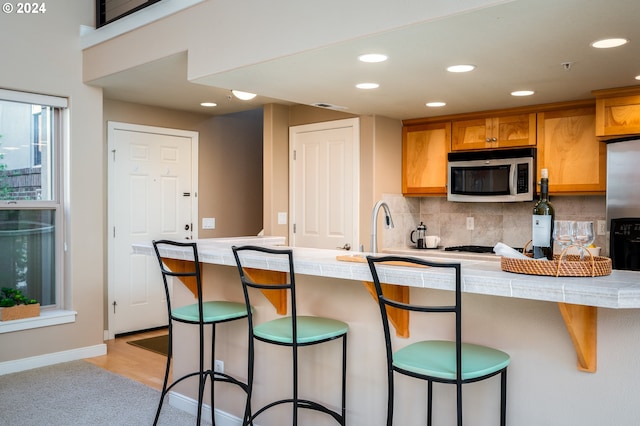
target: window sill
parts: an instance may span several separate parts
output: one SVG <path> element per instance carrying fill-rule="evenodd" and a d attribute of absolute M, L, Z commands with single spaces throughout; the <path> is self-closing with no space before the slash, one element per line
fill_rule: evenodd
<path fill-rule="evenodd" d="M 68 310 L 46 310 L 41 312 L 40 316 L 36 317 L 7 321 L 0 321 L 0 334 L 24 330 L 70 323 L 75 322 L 77 312 Z"/>

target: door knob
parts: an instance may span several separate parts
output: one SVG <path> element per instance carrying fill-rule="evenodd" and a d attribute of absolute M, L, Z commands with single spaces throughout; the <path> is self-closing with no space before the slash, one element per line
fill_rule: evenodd
<path fill-rule="evenodd" d="M 185 225 L 185 230 L 189 230 L 190 229 L 190 225 L 188 224 Z"/>

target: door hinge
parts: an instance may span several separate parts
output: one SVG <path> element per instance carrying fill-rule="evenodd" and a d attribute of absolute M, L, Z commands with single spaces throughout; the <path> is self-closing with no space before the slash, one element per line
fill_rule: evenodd
<path fill-rule="evenodd" d="M 113 156 L 113 160 L 115 163 L 116 157 L 116 151 L 114 148 L 112 151 Z"/>
<path fill-rule="evenodd" d="M 296 224 L 293 224 L 293 233 L 296 233 Z"/>
<path fill-rule="evenodd" d="M 116 311 L 117 301 L 116 303 L 115 299 L 112 304 L 113 306 L 113 312 L 115 315 Z"/>
<path fill-rule="evenodd" d="M 296 154 L 297 152 L 295 149 L 293 152 L 293 159 L 295 162 L 296 158 Z"/>

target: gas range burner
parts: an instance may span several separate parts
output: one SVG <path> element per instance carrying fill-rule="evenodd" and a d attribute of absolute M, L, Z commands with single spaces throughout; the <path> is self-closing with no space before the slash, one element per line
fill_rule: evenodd
<path fill-rule="evenodd" d="M 493 253 L 493 246 L 488 246 L 468 245 L 464 245 L 462 246 L 445 247 L 445 251 L 469 252 L 474 253 Z"/>

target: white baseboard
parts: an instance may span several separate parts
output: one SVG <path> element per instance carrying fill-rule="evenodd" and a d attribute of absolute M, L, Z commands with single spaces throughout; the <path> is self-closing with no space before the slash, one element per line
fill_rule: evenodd
<path fill-rule="evenodd" d="M 195 416 L 197 415 L 197 400 L 185 396 L 185 395 L 170 391 L 169 394 L 169 404 L 176 408 L 189 413 Z M 215 412 L 215 424 L 218 426 L 242 426 L 242 419 L 220 410 L 216 409 Z M 202 414 L 203 419 L 211 419 L 211 406 L 203 403 Z"/>
<path fill-rule="evenodd" d="M 100 344 L 92 346 L 85 347 L 64 351 L 8 361 L 0 362 L 0 376 L 3 375 L 32 369 L 60 363 L 72 361 L 98 356 L 105 355 L 107 352 L 106 344 Z"/>

